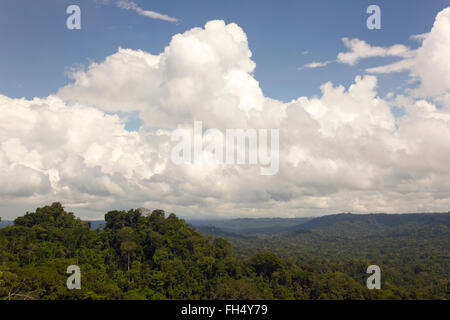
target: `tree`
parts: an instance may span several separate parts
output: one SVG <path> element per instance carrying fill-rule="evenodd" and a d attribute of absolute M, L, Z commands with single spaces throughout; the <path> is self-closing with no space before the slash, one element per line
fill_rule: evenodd
<path fill-rule="evenodd" d="M 120 240 L 120 250 L 127 255 L 127 269 L 129 272 L 130 268 L 130 263 L 131 263 L 130 259 L 131 253 L 135 252 L 139 247 L 135 233 L 131 227 L 123 227 L 119 232 L 118 237 Z"/>
<path fill-rule="evenodd" d="M 280 270 L 282 262 L 274 253 L 270 252 L 263 252 L 255 255 L 250 261 L 250 265 L 255 271 L 258 275 L 261 274 L 270 279 L 272 275 L 275 271 Z"/>

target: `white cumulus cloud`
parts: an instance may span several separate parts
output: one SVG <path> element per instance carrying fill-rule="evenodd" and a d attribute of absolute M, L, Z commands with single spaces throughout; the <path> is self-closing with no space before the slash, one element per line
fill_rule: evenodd
<path fill-rule="evenodd" d="M 438 13 L 431 31 L 414 37 L 421 39 L 422 43 L 413 56 L 399 61 L 392 64 L 368 69 L 368 73 L 388 73 L 402 71 L 409 71 L 412 76 L 420 81 L 420 85 L 414 92 L 415 96 L 426 97 L 431 97 L 440 100 L 449 100 L 450 91 L 450 8 L 447 8 Z"/>

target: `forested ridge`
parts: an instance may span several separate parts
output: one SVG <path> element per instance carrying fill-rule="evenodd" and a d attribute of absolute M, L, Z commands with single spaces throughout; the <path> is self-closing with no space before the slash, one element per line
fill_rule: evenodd
<path fill-rule="evenodd" d="M 244 234 L 222 231 L 216 227 L 204 227 L 211 235 L 205 235 L 174 215 L 157 209 L 144 215 L 143 210 L 111 211 L 105 214 L 104 228 L 92 230 L 89 222 L 81 221 L 70 212 L 66 212 L 60 203 L 54 203 L 15 219 L 14 225 L 0 229 L 0 299 L 448 299 L 449 261 L 449 214 L 395 217 L 390 215 L 386 218 L 373 215 L 362 217 L 339 215 L 306 220 L 296 228 L 274 233 Z M 382 272 L 382 290 L 370 290 L 366 288 L 366 268 L 372 264 L 380 265 Z M 66 286 L 68 265 L 78 265 L 81 270 L 81 290 L 69 290 Z M 220 232 L 227 240 L 217 236 Z"/>

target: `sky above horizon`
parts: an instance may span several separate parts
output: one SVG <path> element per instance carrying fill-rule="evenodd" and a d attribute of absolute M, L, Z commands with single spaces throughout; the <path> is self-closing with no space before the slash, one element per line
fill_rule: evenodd
<path fill-rule="evenodd" d="M 82 218 L 100 218 L 107 210 L 145 207 L 151 209 L 160 208 L 187 218 L 233 217 L 299 217 L 344 212 L 385 212 L 390 213 L 448 211 L 450 207 L 450 1 L 207 1 L 141 1 L 137 0 L 33 1 L 0 1 L 0 182 L 0 217 L 13 218 L 56 200 Z M 261 176 L 256 166 L 188 164 L 178 165 L 171 162 L 172 134 L 176 128 L 191 128 L 194 121 L 202 121 L 205 128 L 280 129 L 280 170 L 273 176 Z M 373 3 L 381 8 L 381 30 L 368 30 L 366 8 Z M 81 8 L 81 30 L 68 30 L 66 7 L 75 4 Z"/>

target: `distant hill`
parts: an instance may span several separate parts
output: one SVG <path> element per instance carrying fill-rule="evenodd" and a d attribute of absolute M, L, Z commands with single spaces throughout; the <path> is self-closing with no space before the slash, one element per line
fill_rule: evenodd
<path fill-rule="evenodd" d="M 247 234 L 264 233 L 274 233 L 292 230 L 300 225 L 309 221 L 314 218 L 306 217 L 308 218 L 243 218 L 224 220 L 189 220 L 186 222 L 195 227 L 207 227 L 205 226 L 214 227 L 220 229 L 224 232 L 231 233 Z"/>
<path fill-rule="evenodd" d="M 228 237 L 246 239 L 252 239 L 256 237 L 252 236 L 248 236 L 244 234 L 238 233 L 228 232 L 216 227 L 212 226 L 198 226 L 193 228 L 204 235 L 214 235 L 212 236 L 217 237 L 230 238 Z"/>
<path fill-rule="evenodd" d="M 270 250 L 286 257 L 293 256 L 303 256 L 307 254 L 318 255 L 326 257 L 362 257 L 377 256 L 391 254 L 395 256 L 396 252 L 408 252 L 408 254 L 420 255 L 426 246 L 427 255 L 438 253 L 434 258 L 442 262 L 443 257 L 448 256 L 448 249 L 450 226 L 450 213 L 391 214 L 353 214 L 347 213 L 324 216 L 311 219 L 301 224 L 282 228 L 272 228 L 278 232 L 268 233 L 249 233 L 229 232 L 217 227 L 211 227 L 199 231 L 218 237 L 222 237 L 231 242 L 238 252 L 246 255 L 263 250 Z M 242 222 L 247 219 L 237 219 Z M 241 235 L 248 235 L 247 239 Z M 415 255 L 414 259 L 419 259 Z M 232 220 L 228 222 L 236 222 Z"/>
<path fill-rule="evenodd" d="M 13 221 L 10 221 L 6 220 L 4 221 L 0 221 L 0 228 L 3 228 L 9 226 L 13 224 Z"/>
<path fill-rule="evenodd" d="M 330 229 L 332 234 L 341 233 L 364 232 L 364 230 L 372 232 L 377 230 L 385 232 L 399 228 L 423 226 L 437 223 L 441 223 L 449 227 L 450 212 L 448 213 L 419 213 L 397 214 L 359 214 L 345 213 L 329 215 L 319 217 L 291 218 L 243 218 L 220 220 L 207 219 L 203 220 L 187 219 L 187 223 L 194 227 L 203 233 L 224 237 L 245 237 L 249 234 L 261 234 L 265 233 L 269 234 L 282 233 L 303 233 L 308 231 L 323 229 Z M 85 220 L 91 224 L 91 230 L 103 229 L 106 222 L 103 220 Z M 0 228 L 12 225 L 13 221 L 6 220 L 0 222 Z"/>
<path fill-rule="evenodd" d="M 336 224 L 349 223 L 361 223 L 367 226 L 380 228 L 381 227 L 395 227 L 411 223 L 426 224 L 437 222 L 449 223 L 449 219 L 450 213 L 424 213 L 402 214 L 359 214 L 343 213 L 341 214 L 329 215 L 315 218 L 303 224 L 300 228 L 305 229 L 313 229 L 323 227 L 329 227 Z"/>
<path fill-rule="evenodd" d="M 106 223 L 104 220 L 86 220 L 87 223 L 88 221 L 91 225 L 91 230 L 103 229 Z"/>
<path fill-rule="evenodd" d="M 328 237 L 359 238 L 383 234 L 385 236 L 396 236 L 403 235 L 439 226 L 449 229 L 450 225 L 450 213 L 428 213 L 406 214 L 355 214 L 346 213 L 319 217 L 311 220 L 299 226 L 292 232 L 293 234 L 306 231 L 313 231 L 320 232 Z"/>
<path fill-rule="evenodd" d="M 380 232 L 384 234 L 406 232 L 409 230 L 416 230 L 421 227 L 439 224 L 449 227 L 450 213 L 428 213 L 394 214 L 362 214 L 343 213 L 311 218 L 242 218 L 226 220 L 191 220 L 186 222 L 207 234 L 212 234 L 227 238 L 255 234 L 283 234 L 287 235 L 292 234 L 307 233 L 313 231 L 322 231 L 331 237 L 340 236 L 348 238 L 364 235 L 368 236 Z"/>

